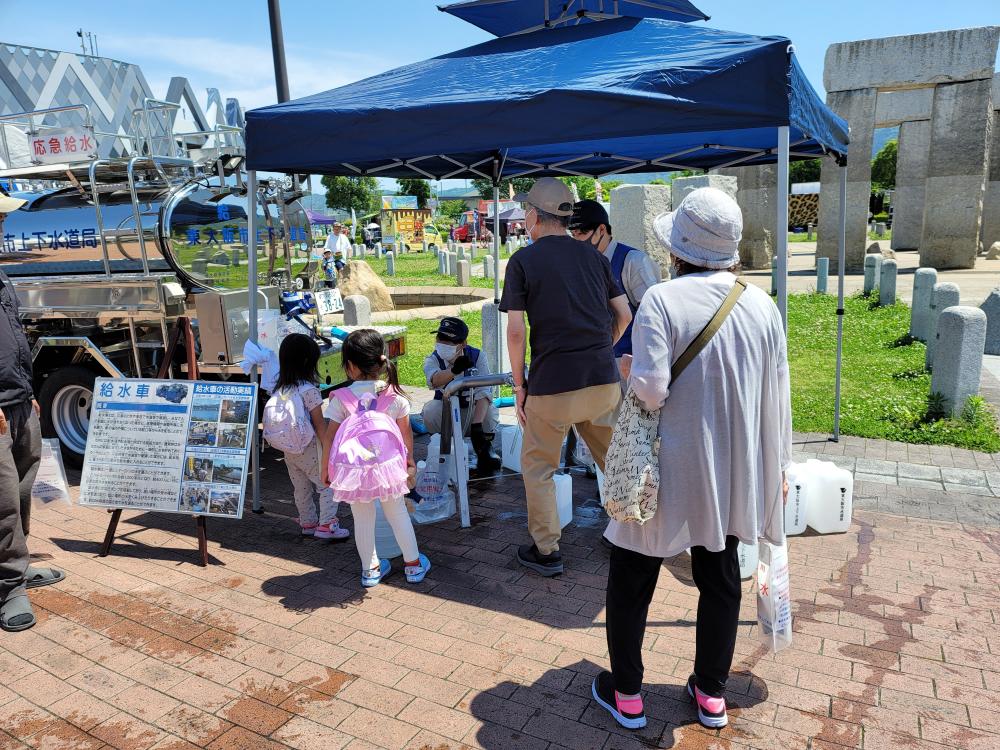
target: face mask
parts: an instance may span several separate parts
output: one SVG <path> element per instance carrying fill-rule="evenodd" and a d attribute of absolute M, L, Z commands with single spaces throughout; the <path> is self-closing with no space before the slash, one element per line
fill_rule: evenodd
<path fill-rule="evenodd" d="M 529 227 L 527 223 L 527 217 L 525 220 L 525 230 L 530 242 L 533 241 L 532 231 L 537 227 L 537 212 L 535 215 L 535 222 Z"/>
<path fill-rule="evenodd" d="M 452 345 L 444 343 L 435 343 L 435 352 L 446 362 L 451 362 L 456 358 L 459 348 L 457 345 Z"/>

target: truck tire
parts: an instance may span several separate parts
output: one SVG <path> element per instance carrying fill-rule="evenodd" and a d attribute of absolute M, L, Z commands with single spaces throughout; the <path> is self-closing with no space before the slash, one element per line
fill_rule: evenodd
<path fill-rule="evenodd" d="M 45 381 L 37 397 L 41 408 L 41 425 L 43 437 L 60 439 L 64 462 L 79 469 L 83 463 L 95 379 L 97 375 L 94 371 L 80 366 L 67 366 L 54 371 Z"/>

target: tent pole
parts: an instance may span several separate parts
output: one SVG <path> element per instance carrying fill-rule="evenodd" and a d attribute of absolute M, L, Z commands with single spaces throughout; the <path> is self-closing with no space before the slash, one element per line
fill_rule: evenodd
<path fill-rule="evenodd" d="M 838 286 L 837 327 L 836 369 L 835 380 L 835 409 L 832 441 L 837 442 L 840 436 L 841 394 L 842 376 L 844 301 L 846 250 L 847 181 L 847 170 L 846 165 L 841 165 L 839 169 L 839 190 L 840 196 L 838 229 L 839 233 L 838 244 Z"/>
<path fill-rule="evenodd" d="M 500 255 L 499 184 L 499 164 L 495 159 L 494 164 L 494 184 L 493 188 L 494 220 L 493 245 L 494 275 L 494 302 L 499 308 L 500 298 L 500 269 L 499 265 Z M 498 319 L 496 327 L 496 339 L 497 364 L 498 372 L 503 369 L 503 327 Z M 497 314 L 498 318 L 503 315 L 498 309 Z"/>
<path fill-rule="evenodd" d="M 256 171 L 251 170 L 247 172 L 248 220 L 248 278 L 249 340 L 258 344 L 257 311 L 257 177 Z M 251 461 L 252 509 L 254 513 L 262 513 L 260 490 L 260 452 L 257 417 L 255 416 L 251 431 Z M 255 365 L 250 372 L 251 382 L 258 383 L 258 370 Z M 257 404 L 254 404 L 254 415 L 257 411 Z"/>
<path fill-rule="evenodd" d="M 787 314 L 788 292 L 787 288 L 788 262 L 788 212 L 790 135 L 788 126 L 780 126 L 778 130 L 778 159 L 776 200 L 777 204 L 776 282 L 777 302 L 783 325 L 787 336 Z"/>

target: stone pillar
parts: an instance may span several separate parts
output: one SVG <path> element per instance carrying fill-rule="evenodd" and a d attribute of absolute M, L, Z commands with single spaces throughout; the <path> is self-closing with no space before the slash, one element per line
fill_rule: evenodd
<path fill-rule="evenodd" d="M 469 287 L 471 284 L 471 262 L 467 260 L 459 260 L 457 263 L 457 285 L 460 287 Z"/>
<path fill-rule="evenodd" d="M 989 248 L 996 242 L 1000 241 L 1000 72 L 993 77 L 992 93 L 991 97 L 993 106 L 992 141 L 990 148 L 989 169 L 984 198 L 982 237 L 982 245 L 983 249 Z"/>
<path fill-rule="evenodd" d="M 438 254 L 438 273 L 441 275 L 447 275 L 448 271 L 447 264 L 448 266 L 448 257 L 449 253 L 447 251 L 443 251 Z"/>
<path fill-rule="evenodd" d="M 387 275 L 391 277 L 395 275 L 395 254 L 391 251 L 385 254 L 387 265 Z"/>
<path fill-rule="evenodd" d="M 672 180 L 671 185 L 671 200 L 672 206 L 677 207 L 686 195 L 696 189 L 707 187 L 713 187 L 721 190 L 736 199 L 737 195 L 738 181 L 736 176 L 717 173 L 686 177 L 679 177 Z"/>
<path fill-rule="evenodd" d="M 671 210 L 671 185 L 623 185 L 611 190 L 610 218 L 615 238 L 621 242 L 643 250 L 659 264 L 665 278 L 669 275 L 669 253 L 660 244 L 653 231 L 653 222 L 656 217 L 663 213 Z"/>
<path fill-rule="evenodd" d="M 833 91 L 827 95 L 827 103 L 836 113 L 849 121 L 851 129 L 847 168 L 847 190 L 846 271 L 855 272 L 862 268 L 867 238 L 867 224 L 871 186 L 871 156 L 875 118 L 876 88 L 860 88 L 855 90 Z M 817 251 L 817 257 L 831 258 L 831 271 L 838 272 L 837 264 L 840 230 L 840 168 L 831 158 L 823 158 L 821 168 L 821 191 Z"/>
<path fill-rule="evenodd" d="M 739 247 L 740 258 L 743 266 L 749 269 L 764 269 L 769 267 L 774 253 L 776 238 L 776 225 L 777 219 L 775 198 L 777 169 L 774 165 L 738 167 L 718 170 L 720 175 L 735 176 L 738 181 L 736 198 L 743 215 L 743 232 Z"/>
<path fill-rule="evenodd" d="M 897 262 L 893 259 L 889 258 L 882 261 L 879 276 L 879 306 L 889 306 L 895 304 L 896 298 L 897 274 Z"/>
<path fill-rule="evenodd" d="M 911 307 L 911 321 L 909 333 L 912 338 L 926 342 L 929 336 L 930 318 L 934 287 L 937 282 L 937 270 L 930 268 L 918 268 L 915 274 Z"/>
<path fill-rule="evenodd" d="M 985 353 L 991 355 L 1000 355 L 1000 288 L 993 290 L 979 308 L 986 314 L 987 324 L 985 347 Z"/>
<path fill-rule="evenodd" d="M 817 261 L 817 269 L 816 292 L 820 294 L 826 294 L 828 285 L 829 263 L 829 258 L 819 258 Z"/>
<path fill-rule="evenodd" d="M 931 392 L 940 394 L 944 397 L 946 410 L 954 417 L 960 416 L 969 397 L 977 395 L 979 391 L 984 347 L 986 339 L 987 321 L 986 314 L 978 308 L 967 306 L 952 306 L 941 313 L 938 323 L 937 334 L 938 341 L 931 383 Z"/>
<path fill-rule="evenodd" d="M 510 363 L 507 345 L 507 317 L 499 311 L 499 307 L 495 302 L 485 304 L 482 308 L 482 350 L 487 357 L 490 367 L 494 373 L 501 373 L 510 372 Z M 497 334 L 499 329 L 499 351 Z"/>
<path fill-rule="evenodd" d="M 880 270 L 882 259 L 881 254 L 867 254 L 864 259 L 864 274 L 863 293 L 866 297 L 871 294 L 877 285 L 880 278 Z"/>
<path fill-rule="evenodd" d="M 461 261 L 466 259 L 465 258 L 465 252 L 464 248 L 459 247 L 457 251 L 457 260 Z"/>
<path fill-rule="evenodd" d="M 343 299 L 344 307 L 344 324 L 350 326 L 366 326 L 371 324 L 371 303 L 367 297 L 360 295 L 349 295 Z"/>
<path fill-rule="evenodd" d="M 456 271 L 457 257 L 457 253 L 448 253 L 447 262 L 447 275 L 455 275 Z"/>
<path fill-rule="evenodd" d="M 490 279 L 494 278 L 494 258 L 490 255 L 488 255 L 483 257 L 484 271 L 484 276 L 486 279 Z"/>
<path fill-rule="evenodd" d="M 929 370 L 933 367 L 935 360 L 935 352 L 938 342 L 938 324 L 941 313 L 946 309 L 960 304 L 960 290 L 957 284 L 946 282 L 935 284 L 933 291 L 928 326 L 928 335 L 926 343 L 925 365 Z"/>
<path fill-rule="evenodd" d="M 891 249 L 916 249 L 920 246 L 925 200 L 925 190 L 930 142 L 930 120 L 905 122 L 900 125 L 896 178 L 896 188 L 893 198 L 893 219 Z"/>
<path fill-rule="evenodd" d="M 992 80 L 984 79 L 961 83 L 941 84 L 935 88 L 934 93 L 923 227 L 920 249 L 920 264 L 940 268 L 973 268 L 978 254 L 986 173 L 987 148 L 993 111 L 990 100 Z"/>
<path fill-rule="evenodd" d="M 382 249 L 380 245 L 376 245 L 375 248 L 375 256 L 377 259 L 381 259 L 383 257 L 383 253 Z"/>

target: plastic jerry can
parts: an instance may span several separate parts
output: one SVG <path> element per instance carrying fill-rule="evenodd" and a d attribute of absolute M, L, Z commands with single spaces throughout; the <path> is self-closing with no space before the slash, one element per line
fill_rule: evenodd
<path fill-rule="evenodd" d="M 378 501 L 374 501 L 376 514 L 375 527 L 375 544 L 378 557 L 385 559 L 390 559 L 401 556 L 402 552 L 397 542 L 392 529 L 382 510 L 382 504 Z M 362 564 L 367 566 L 367 561 Z"/>
<path fill-rule="evenodd" d="M 809 497 L 806 516 L 808 526 L 820 534 L 841 533 L 849 530 L 852 518 L 853 473 L 830 462 L 811 459 L 805 463 L 809 474 Z"/>
<path fill-rule="evenodd" d="M 572 488 L 572 476 L 568 474 L 564 474 L 556 473 L 553 478 L 555 484 L 557 509 L 561 528 L 563 528 L 571 522 L 573 517 Z"/>
<path fill-rule="evenodd" d="M 501 445 L 501 457 L 503 467 L 517 473 L 521 473 L 521 450 L 523 438 L 522 428 L 518 425 L 499 425 Z"/>
<path fill-rule="evenodd" d="M 802 534 L 807 528 L 807 511 L 810 494 L 810 472 L 806 464 L 800 463 L 792 463 L 786 473 L 786 477 L 789 487 L 788 497 L 784 509 L 784 524 L 786 536 Z"/>
<path fill-rule="evenodd" d="M 758 564 L 758 544 L 748 545 L 741 542 L 738 544 L 737 551 L 741 580 L 746 580 L 751 578 L 756 573 Z"/>

